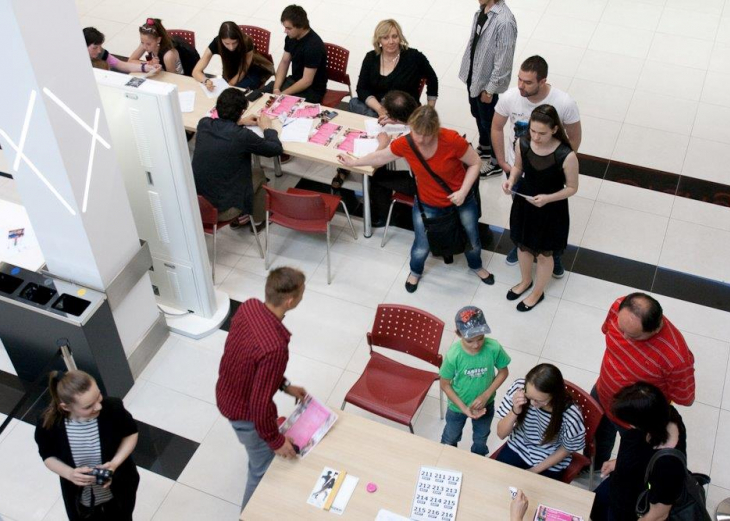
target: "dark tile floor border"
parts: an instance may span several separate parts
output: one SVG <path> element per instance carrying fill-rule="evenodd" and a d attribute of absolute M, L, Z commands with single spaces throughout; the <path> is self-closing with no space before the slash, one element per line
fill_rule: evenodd
<path fill-rule="evenodd" d="M 176 481 L 192 458 L 200 444 L 196 442 L 140 421 L 137 421 L 139 432 L 139 439 L 133 455 L 135 462 L 138 466 L 172 480 Z M 26 391 L 27 386 L 16 376 L 0 370 L 0 413 L 7 414 L 14 408 Z M 47 389 L 43 388 L 32 392 L 32 396 L 18 414 L 24 422 L 34 426 L 47 403 Z"/>

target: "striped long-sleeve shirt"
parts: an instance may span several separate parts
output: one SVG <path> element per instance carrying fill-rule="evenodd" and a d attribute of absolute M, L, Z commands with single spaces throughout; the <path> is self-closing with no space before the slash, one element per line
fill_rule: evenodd
<path fill-rule="evenodd" d="M 100 439 L 99 435 L 98 418 L 92 420 L 80 421 L 65 419 L 67 436 L 73 459 L 76 467 L 85 467 L 94 468 L 100 466 L 104 463 L 102 460 Z M 94 498 L 94 504 L 98 505 L 109 501 L 113 498 L 111 490 L 95 483 L 92 485 L 84 487 L 81 497 L 81 503 L 85 506 L 91 506 L 92 490 Z"/>
<path fill-rule="evenodd" d="M 573 404 L 564 411 L 560 430 L 557 437 L 543 444 L 543 438 L 553 414 L 528 403 L 524 406 L 528 408 L 524 422 L 512 430 L 508 442 L 508 446 L 517 453 L 527 463 L 532 466 L 537 465 L 555 453 L 562 446 L 571 453 L 580 451 L 585 448 L 585 428 L 582 414 L 577 406 Z M 517 379 L 509 389 L 496 411 L 498 418 L 505 418 L 513 408 L 513 397 L 516 392 L 525 388 L 525 379 Z M 568 467 L 573 456 L 570 455 L 551 467 L 550 471 L 561 471 Z"/>
<path fill-rule="evenodd" d="M 282 383 L 289 355 L 288 348 L 290 333 L 278 318 L 259 299 L 250 299 L 240 305 L 232 321 L 219 368 L 219 377 L 216 387 L 216 399 L 218 407 L 223 416 L 232 421 L 252 421 L 258 434 L 269 446 L 272 450 L 276 450 L 284 444 L 284 437 L 279 433 L 277 425 L 277 408 L 272 398 Z"/>
<path fill-rule="evenodd" d="M 487 20 L 480 31 L 474 55 L 469 96 L 473 98 L 479 96 L 482 91 L 486 91 L 492 94 L 501 94 L 508 89 L 512 71 L 517 35 L 517 26 L 515 17 L 503 0 L 494 5 L 488 13 Z M 477 23 L 480 11 L 476 11 L 474 17 L 469 40 L 462 61 L 459 74 L 459 78 L 466 83 L 472 66 L 471 53 L 472 42 L 476 36 Z"/>
<path fill-rule="evenodd" d="M 682 335 L 668 319 L 664 316 L 662 326 L 658 333 L 645 340 L 635 340 L 626 338 L 618 327 L 618 310 L 623 297 L 616 300 L 609 311 L 602 327 L 606 342 L 606 347 L 596 387 L 601 404 L 609 418 L 616 423 L 623 425 L 611 413 L 613 398 L 620 389 L 640 381 L 648 382 L 658 387 L 669 400 L 680 405 L 691 405 L 695 398 L 694 357 Z"/>

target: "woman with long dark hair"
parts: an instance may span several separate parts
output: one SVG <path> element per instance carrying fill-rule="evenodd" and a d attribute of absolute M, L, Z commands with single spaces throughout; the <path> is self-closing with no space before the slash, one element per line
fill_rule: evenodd
<path fill-rule="evenodd" d="M 606 462 L 601 469 L 601 476 L 609 476 L 597 487 L 591 518 L 595 521 L 633 521 L 637 520 L 636 505 L 638 497 L 645 488 L 644 478 L 647 467 L 653 455 L 662 448 L 675 448 L 686 455 L 686 429 L 678 412 L 656 386 L 645 382 L 639 382 L 622 389 L 615 395 L 612 410 L 615 417 L 631 426 L 628 432 L 622 435 L 617 458 Z M 666 519 L 673 505 L 682 495 L 684 484 L 685 468 L 679 459 L 672 457 L 662 457 L 657 460 L 649 477 L 650 484 L 649 497 L 650 509 L 642 519 Z"/>
<path fill-rule="evenodd" d="M 579 168 L 577 156 L 573 151 L 562 123 L 554 107 L 550 105 L 540 105 L 531 113 L 528 135 L 519 139 L 515 146 L 515 161 L 508 180 L 503 183 L 503 189 L 506 194 L 514 196 L 510 219 L 510 238 L 518 246 L 518 256 L 522 278 L 519 284 L 511 288 L 507 294 L 507 300 L 517 300 L 533 286 L 532 271 L 533 260 L 537 259 L 537 270 L 532 292 L 517 305 L 517 311 L 528 312 L 544 299 L 544 290 L 552 274 L 554 253 L 560 255 L 567 246 L 569 223 L 568 199 L 578 191 Z"/>
<path fill-rule="evenodd" d="M 585 429 L 581 411 L 573 402 L 565 387 L 565 382 L 559 369 L 551 364 L 538 364 L 524 378 L 516 380 L 507 392 L 496 412 L 499 418 L 497 433 L 500 439 L 510 438 L 498 455 L 496 460 L 558 480 L 570 463 L 572 453 L 583 450 L 585 446 Z"/>
<path fill-rule="evenodd" d="M 204 71 L 214 55 L 220 55 L 222 63 L 222 76 L 230 86 L 253 89 L 260 87 L 274 72 L 273 64 L 265 58 L 255 49 L 253 41 L 250 36 L 246 35 L 235 22 L 227 21 L 220 25 L 218 36 L 214 38 L 204 52 L 193 72 L 193 77 L 212 91 L 214 87 L 212 81 L 204 75 Z"/>
<path fill-rule="evenodd" d="M 146 63 L 150 65 L 160 65 L 164 71 L 180 74 L 185 74 L 180 55 L 167 31 L 159 18 L 147 18 L 144 24 L 139 27 L 140 39 L 140 45 L 132 53 L 129 57 L 129 61 L 133 62 L 140 61 L 145 54 Z"/>
<path fill-rule="evenodd" d="M 60 476 L 62 494 L 69 520 L 128 521 L 132 519 L 139 480 L 138 471 L 130 455 L 136 446 L 138 437 L 136 423 L 119 398 L 103 397 L 94 378 L 82 371 L 53 371 L 48 378 L 51 401 L 36 427 L 35 438 L 41 458 L 49 469 Z M 94 476 L 100 472 L 111 471 L 110 475 Z"/>

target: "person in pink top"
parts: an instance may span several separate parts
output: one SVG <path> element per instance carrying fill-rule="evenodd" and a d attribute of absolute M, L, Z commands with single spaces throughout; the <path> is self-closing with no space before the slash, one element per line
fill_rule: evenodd
<path fill-rule="evenodd" d="M 600 470 L 603 463 L 610 458 L 617 432 L 623 434 L 629 426 L 617 419 L 611 412 L 615 394 L 622 389 L 643 380 L 659 388 L 668 400 L 678 405 L 689 406 L 693 404 L 695 397 L 694 357 L 681 333 L 663 314 L 662 308 L 658 301 L 646 294 L 637 292 L 615 300 L 601 328 L 606 340 L 606 347 L 598 379 L 590 394 L 602 405 L 606 415 L 597 429 L 596 436 L 597 451 L 594 468 Z"/>
<path fill-rule="evenodd" d="M 142 63 L 132 63 L 119 60 L 106 50 L 102 46 L 105 40 L 105 35 L 93 27 L 87 27 L 83 29 L 84 36 L 87 46 L 89 55 L 92 60 L 100 60 L 107 63 L 110 69 L 115 71 L 127 73 L 136 72 L 156 72 L 160 70 L 160 65 L 153 65 Z"/>

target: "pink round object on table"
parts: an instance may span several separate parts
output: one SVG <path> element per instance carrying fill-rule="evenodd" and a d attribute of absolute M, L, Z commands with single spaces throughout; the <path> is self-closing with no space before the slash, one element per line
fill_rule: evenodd
<path fill-rule="evenodd" d="M 367 492 L 372 493 L 376 492 L 378 488 L 376 484 L 371 482 L 367 484 L 366 488 Z"/>

